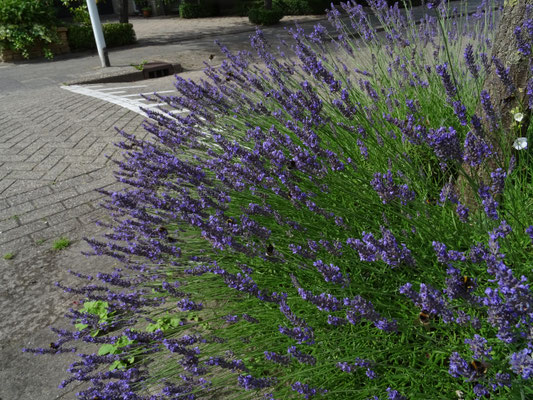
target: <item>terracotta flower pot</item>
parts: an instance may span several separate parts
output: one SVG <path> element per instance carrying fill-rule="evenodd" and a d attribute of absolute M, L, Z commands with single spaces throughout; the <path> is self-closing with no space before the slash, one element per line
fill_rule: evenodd
<path fill-rule="evenodd" d="M 142 11 L 143 16 L 146 18 L 151 17 L 152 12 L 151 8 L 143 8 Z"/>

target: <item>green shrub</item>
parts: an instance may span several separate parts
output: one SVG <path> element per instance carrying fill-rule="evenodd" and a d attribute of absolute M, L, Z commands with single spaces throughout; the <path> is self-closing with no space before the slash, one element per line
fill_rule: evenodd
<path fill-rule="evenodd" d="M 309 5 L 310 13 L 313 14 L 324 14 L 327 12 L 324 10 L 332 8 L 331 7 L 331 3 L 333 3 L 329 0 L 307 0 Z"/>
<path fill-rule="evenodd" d="M 201 17 L 202 13 L 202 9 L 200 5 L 199 4 L 183 3 L 179 5 L 179 14 L 181 18 L 189 19 Z"/>
<path fill-rule="evenodd" d="M 55 29 L 56 23 L 55 11 L 52 4 L 52 0 L 0 0 L 0 49 L 5 48 L 20 52 L 24 57 L 28 58 L 31 47 L 40 42 L 46 44 L 59 43 L 59 38 Z M 52 54 L 50 48 L 44 46 L 45 57 L 52 58 Z"/>
<path fill-rule="evenodd" d="M 248 16 L 249 10 L 258 6 L 258 2 L 251 0 L 246 0 L 244 1 L 238 1 L 232 9 L 228 11 L 228 15 L 232 15 L 244 17 Z"/>
<path fill-rule="evenodd" d="M 114 47 L 127 45 L 135 43 L 136 39 L 135 32 L 133 29 L 133 25 L 128 23 L 110 23 L 103 25 L 103 32 L 107 47 Z"/>
<path fill-rule="evenodd" d="M 276 7 L 269 10 L 262 8 L 254 8 L 250 9 L 249 14 L 248 12 L 249 21 L 254 24 L 259 25 L 273 25 L 278 23 L 284 15 L 282 10 Z"/>
<path fill-rule="evenodd" d="M 309 6 L 308 0 L 280 0 L 274 2 L 275 5 L 284 10 L 285 15 L 304 15 L 311 14 L 311 10 Z"/>
<path fill-rule="evenodd" d="M 126 45 L 134 43 L 136 39 L 132 24 L 112 23 L 107 24 L 103 24 L 103 30 L 105 42 L 107 47 L 114 47 Z M 93 32 L 91 26 L 81 25 L 73 25 L 69 27 L 68 34 L 68 40 L 70 48 L 74 51 L 79 50 L 95 49 L 96 45 Z"/>
<path fill-rule="evenodd" d="M 189 19 L 196 18 L 210 17 L 218 14 L 216 3 L 214 2 L 205 1 L 200 3 L 189 3 L 185 2 L 180 4 L 179 9 L 179 14 L 181 18 Z"/>
<path fill-rule="evenodd" d="M 69 46 L 72 52 L 73 51 L 91 49 L 96 48 L 96 45 L 91 27 L 84 25 L 70 25 L 67 34 Z"/>

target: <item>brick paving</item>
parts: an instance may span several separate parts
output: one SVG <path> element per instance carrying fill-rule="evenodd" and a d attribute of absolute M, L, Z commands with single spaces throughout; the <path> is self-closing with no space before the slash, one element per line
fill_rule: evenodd
<path fill-rule="evenodd" d="M 90 250 L 81 237 L 98 236 L 103 230 L 95 225 L 95 220 L 108 220 L 107 213 L 98 206 L 103 197 L 95 189 L 117 190 L 119 186 L 113 175 L 114 165 L 106 156 L 119 159 L 121 151 L 112 144 L 120 139 L 113 127 L 125 129 L 130 133 L 140 133 L 142 116 L 112 104 L 66 91 L 56 85 L 29 91 L 18 91 L 16 96 L 8 95 L 0 100 L 0 321 L 0 400 L 46 400 L 54 398 L 73 399 L 77 386 L 62 391 L 56 387 L 66 376 L 66 369 L 74 356 L 45 358 L 22 353 L 22 347 L 44 347 L 55 338 L 47 326 L 64 324 L 63 316 L 76 299 L 71 295 L 62 293 L 53 283 L 59 281 L 68 286 L 75 286 L 79 280 L 68 273 L 69 269 L 93 274 L 99 271 L 110 271 L 115 265 L 114 260 L 103 257 L 85 258 L 80 252 Z M 66 250 L 52 251 L 52 243 L 60 237 L 67 237 L 73 243 Z M 15 254 L 10 261 L 2 258 L 9 253 Z"/>
<path fill-rule="evenodd" d="M 120 150 L 113 145 L 119 138 L 113 126 L 129 129 L 130 134 L 139 129 L 143 117 L 117 106 L 87 97 L 81 96 L 56 88 L 48 88 L 31 92 L 31 96 L 22 94 L 2 104 L 0 140 L 0 257 L 10 252 L 16 256 L 11 260 L 0 260 L 0 304 L 7 305 L 0 308 L 0 339 L 5 339 L 8 334 L 11 341 L 27 333 L 29 321 L 39 320 L 44 327 L 66 311 L 63 304 L 57 304 L 57 312 L 46 317 L 38 305 L 45 302 L 54 304 L 55 298 L 45 285 L 51 285 L 61 274 L 47 277 L 32 285 L 32 289 L 40 288 L 30 299 L 22 288 L 27 286 L 27 276 L 31 276 L 35 257 L 48 257 L 53 241 L 61 237 L 66 237 L 75 243 L 85 236 L 95 234 L 98 230 L 94 223 L 96 219 L 106 219 L 106 214 L 97 207 L 102 197 L 95 189 L 113 190 L 118 187 L 112 172 L 114 168 L 107 156 L 114 158 L 120 157 Z M 85 268 L 82 257 L 78 266 Z"/>

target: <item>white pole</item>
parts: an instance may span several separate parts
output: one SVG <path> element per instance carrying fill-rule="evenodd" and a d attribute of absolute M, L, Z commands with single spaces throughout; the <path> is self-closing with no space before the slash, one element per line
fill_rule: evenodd
<path fill-rule="evenodd" d="M 96 43 L 99 56 L 101 61 L 102 67 L 109 67 L 110 65 L 108 56 L 104 37 L 100 20 L 95 0 L 87 0 L 87 4 Z"/>

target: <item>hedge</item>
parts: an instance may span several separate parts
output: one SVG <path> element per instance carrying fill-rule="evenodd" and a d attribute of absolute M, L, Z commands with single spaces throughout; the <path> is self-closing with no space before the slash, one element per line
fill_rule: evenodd
<path fill-rule="evenodd" d="M 273 7 L 273 8 L 269 10 L 262 8 L 253 8 L 248 12 L 249 21 L 254 24 L 259 25 L 273 25 L 279 22 L 282 17 L 283 19 L 283 11 L 277 7 Z"/>
<path fill-rule="evenodd" d="M 117 47 L 135 43 L 136 39 L 132 24 L 122 23 L 110 23 L 102 25 L 105 42 L 107 47 Z M 70 25 L 68 32 L 68 39 L 69 45 L 72 51 L 76 51 L 92 49 L 96 48 L 93 31 L 91 26 L 81 25 Z"/>
<path fill-rule="evenodd" d="M 194 18 L 198 18 L 209 17 L 214 16 L 219 14 L 216 3 L 212 1 L 203 1 L 200 3 L 192 3 L 184 2 L 180 4 L 179 9 L 179 14 L 181 18 L 189 19 Z"/>

